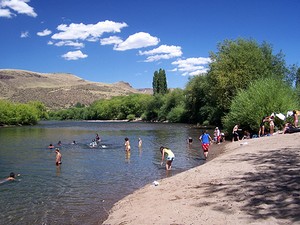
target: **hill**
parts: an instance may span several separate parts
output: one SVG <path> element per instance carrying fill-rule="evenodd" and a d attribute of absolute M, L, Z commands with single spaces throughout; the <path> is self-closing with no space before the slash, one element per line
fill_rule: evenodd
<path fill-rule="evenodd" d="M 0 72 L 0 99 L 4 99 L 16 102 L 25 103 L 29 101 L 41 101 L 50 109 L 66 108 L 73 106 L 77 103 L 88 105 L 96 100 L 103 99 L 107 99 L 116 96 L 128 95 L 135 93 L 142 93 L 131 87 L 130 84 L 124 82 L 120 82 L 112 84 L 108 84 L 104 83 L 87 81 L 74 75 L 66 73 L 39 73 L 30 71 L 1 69 Z"/>

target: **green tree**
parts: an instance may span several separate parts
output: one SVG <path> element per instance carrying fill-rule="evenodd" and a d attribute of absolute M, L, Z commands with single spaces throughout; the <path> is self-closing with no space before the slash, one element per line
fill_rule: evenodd
<path fill-rule="evenodd" d="M 185 93 L 185 107 L 188 120 L 188 122 L 193 123 L 200 123 L 202 124 L 211 115 L 212 115 L 213 108 L 209 107 L 208 106 L 209 101 L 208 92 L 209 88 L 207 80 L 207 76 L 203 75 L 198 75 L 200 76 L 195 76 L 189 79 L 189 81 L 186 86 L 184 91 Z"/>
<path fill-rule="evenodd" d="M 167 93 L 167 86 L 166 75 L 165 70 L 161 69 L 158 70 L 160 71 L 155 71 L 154 73 L 152 85 L 153 89 L 153 94 L 161 94 L 163 95 Z"/>
<path fill-rule="evenodd" d="M 171 113 L 172 109 L 181 106 L 180 109 L 182 108 L 184 109 L 185 101 L 184 91 L 181 89 L 177 88 L 169 92 L 165 95 L 163 97 L 163 105 L 160 110 L 159 113 L 159 120 L 169 120 L 168 118 L 168 114 Z M 184 117 L 183 116 L 183 115 L 178 116 L 178 118 Z M 185 110 L 180 111 L 180 112 L 185 113 Z M 178 119 L 177 120 L 179 120 L 175 122 L 183 122 Z M 177 113 L 179 113 L 179 109 L 178 111 L 177 109 Z"/>
<path fill-rule="evenodd" d="M 288 71 L 286 67 L 283 54 L 281 53 L 273 56 L 273 51 L 271 46 L 265 42 L 260 45 L 255 40 L 236 39 L 238 40 L 226 40 L 222 43 L 218 44 L 218 52 L 210 54 L 212 62 L 208 74 L 208 78 L 210 101 L 210 105 L 216 109 L 212 118 L 221 118 L 224 114 L 229 112 L 232 99 L 236 96 L 237 92 L 242 89 L 247 89 L 248 85 L 253 81 L 259 79 L 271 77 L 279 79 L 285 79 L 286 74 Z"/>
<path fill-rule="evenodd" d="M 239 90 L 230 107 L 230 112 L 225 116 L 223 120 L 224 126 L 227 131 L 231 131 L 232 127 L 236 124 L 240 124 L 240 128 L 251 130 L 256 132 L 258 131 L 262 116 L 271 115 L 271 113 L 285 113 L 290 110 L 297 109 L 299 105 L 297 99 L 295 92 L 291 87 L 284 82 L 280 80 L 272 78 L 265 78 L 252 82 L 247 90 Z M 278 120 L 275 121 L 275 125 L 280 127 L 283 123 L 283 121 Z"/>

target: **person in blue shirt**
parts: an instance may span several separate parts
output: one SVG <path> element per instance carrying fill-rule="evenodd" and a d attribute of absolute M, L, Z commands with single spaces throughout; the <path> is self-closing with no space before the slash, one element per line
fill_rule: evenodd
<path fill-rule="evenodd" d="M 199 138 L 200 142 L 201 140 L 202 146 L 202 147 L 204 154 L 205 160 L 208 156 L 208 152 L 210 145 L 212 142 L 213 141 L 211 137 L 208 133 L 206 129 Z"/>

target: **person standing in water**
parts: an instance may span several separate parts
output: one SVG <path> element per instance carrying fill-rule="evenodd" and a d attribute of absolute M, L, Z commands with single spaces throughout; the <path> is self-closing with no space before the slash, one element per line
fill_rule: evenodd
<path fill-rule="evenodd" d="M 61 163 L 62 157 L 62 156 L 59 149 L 57 147 L 55 153 L 56 151 L 56 164 L 57 166 L 61 164 L 62 162 Z"/>
<path fill-rule="evenodd" d="M 129 138 L 126 137 L 125 140 L 125 150 L 126 152 L 130 152 L 131 148 L 130 145 Z"/>
<path fill-rule="evenodd" d="M 101 139 L 98 133 L 96 133 L 96 135 L 95 139 L 98 144 L 101 140 Z"/>
<path fill-rule="evenodd" d="M 138 140 L 138 147 L 141 148 L 142 146 L 142 139 L 140 137 Z"/>
<path fill-rule="evenodd" d="M 167 154 L 166 165 L 166 170 L 171 170 L 172 163 L 175 158 L 175 155 L 174 154 L 169 148 L 161 146 L 160 149 L 161 154 L 162 154 L 161 164 L 162 166 L 165 156 L 165 154 Z"/>
<path fill-rule="evenodd" d="M 211 142 L 213 141 L 211 137 L 207 132 L 207 130 L 205 130 L 199 138 L 200 142 L 201 140 L 202 146 L 202 147 L 205 159 L 208 157 L 208 153 L 209 147 Z"/>

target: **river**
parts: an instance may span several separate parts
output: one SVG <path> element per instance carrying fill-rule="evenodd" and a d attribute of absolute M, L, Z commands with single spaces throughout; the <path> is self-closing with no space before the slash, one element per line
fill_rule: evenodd
<path fill-rule="evenodd" d="M 22 174 L 14 181 L 0 184 L 0 224 L 101 224 L 107 216 L 109 210 L 116 201 L 147 184 L 151 184 L 155 180 L 171 176 L 204 163 L 199 137 L 201 130 L 194 128 L 189 125 L 183 124 L 129 122 L 71 121 L 46 121 L 34 126 L 0 128 L 0 178 L 5 178 L 12 172 Z M 175 154 L 175 159 L 172 166 L 172 171 L 168 172 L 160 165 L 161 155 L 159 149 L 162 145 L 171 148 Z M 59 167 L 55 165 L 55 150 L 47 148 L 51 142 L 56 147 L 59 140 L 63 143 L 59 146 L 62 157 L 62 163 Z M 124 150 L 124 137 L 129 137 L 131 145 L 131 154 L 126 154 Z M 95 137 L 97 132 L 102 140 L 97 147 L 92 148 L 88 145 Z M 143 143 L 142 148 L 138 149 L 138 138 L 142 139 Z M 187 137 L 193 137 L 193 144 L 187 144 Z M 77 144 L 70 144 L 75 140 Z"/>

